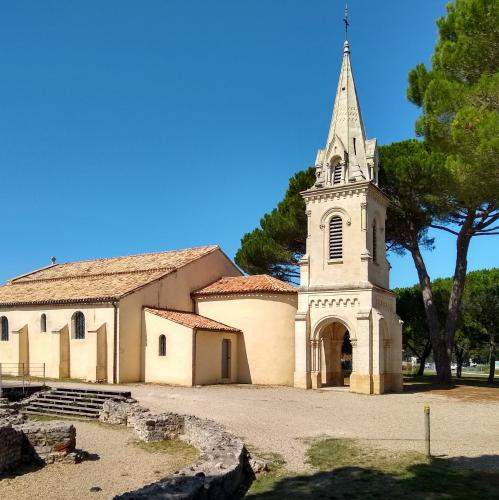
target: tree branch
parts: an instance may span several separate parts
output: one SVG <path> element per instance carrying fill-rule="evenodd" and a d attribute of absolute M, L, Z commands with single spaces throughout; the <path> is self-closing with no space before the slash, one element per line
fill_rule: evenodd
<path fill-rule="evenodd" d="M 446 231 L 457 236 L 459 235 L 459 233 L 444 226 L 442 226 L 435 224 L 430 224 L 429 227 Z"/>

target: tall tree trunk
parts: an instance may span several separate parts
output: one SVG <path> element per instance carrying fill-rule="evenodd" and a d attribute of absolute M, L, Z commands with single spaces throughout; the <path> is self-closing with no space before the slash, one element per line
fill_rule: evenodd
<path fill-rule="evenodd" d="M 467 269 L 467 257 L 470 241 L 473 234 L 473 222 L 475 214 L 475 210 L 470 210 L 459 232 L 456 243 L 456 262 L 450 298 L 449 299 L 447 316 L 445 326 L 445 334 L 442 349 L 446 351 L 446 356 L 451 359 L 454 341 L 454 336 L 458 325 Z M 450 373 L 450 365 L 449 367 L 449 375 Z"/>
<path fill-rule="evenodd" d="M 440 324 L 436 307 L 433 297 L 431 285 L 431 281 L 417 243 L 414 243 L 409 249 L 413 258 L 418 275 L 430 336 L 434 357 L 437 374 L 437 382 L 441 384 L 450 384 L 451 380 L 451 371 L 450 367 L 451 353 L 446 348 L 444 340 L 441 335 Z"/>
<path fill-rule="evenodd" d="M 490 384 L 494 384 L 495 368 L 496 355 L 495 346 L 495 341 L 494 334 L 490 334 L 490 346 L 489 367 L 489 374 L 487 382 Z"/>
<path fill-rule="evenodd" d="M 461 378 L 462 376 L 462 368 L 465 358 L 467 354 L 467 351 L 463 348 L 456 347 L 455 350 L 456 362 L 457 366 L 456 373 L 457 378 Z"/>
<path fill-rule="evenodd" d="M 432 347 L 430 342 L 427 342 L 422 353 L 419 358 L 419 370 L 418 368 L 417 376 L 423 376 L 424 374 L 425 366 L 427 357 L 428 357 L 431 352 Z"/>

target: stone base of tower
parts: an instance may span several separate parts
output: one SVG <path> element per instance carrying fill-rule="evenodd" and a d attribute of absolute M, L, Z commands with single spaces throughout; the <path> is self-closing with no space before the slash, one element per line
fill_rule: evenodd
<path fill-rule="evenodd" d="M 311 376 L 310 372 L 299 372 L 295 371 L 294 374 L 294 387 L 296 388 L 307 389 L 312 389 Z"/>
<path fill-rule="evenodd" d="M 350 376 L 350 392 L 362 394 L 373 394 L 373 378 L 370 374 L 365 374 L 352 372 Z"/>
<path fill-rule="evenodd" d="M 350 377 L 350 392 L 362 394 L 383 394 L 389 392 L 402 392 L 403 386 L 402 374 L 377 374 L 373 375 L 358 373 L 352 373 Z"/>

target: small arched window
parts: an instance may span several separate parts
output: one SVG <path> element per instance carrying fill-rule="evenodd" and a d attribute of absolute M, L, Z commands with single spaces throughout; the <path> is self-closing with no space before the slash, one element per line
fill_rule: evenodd
<path fill-rule="evenodd" d="M 340 184 L 341 180 L 341 172 L 342 168 L 341 164 L 338 163 L 338 164 L 334 166 L 333 171 L 333 184 Z"/>
<path fill-rule="evenodd" d="M 3 315 L 0 319 L 1 337 L 0 336 L 1 341 L 8 341 L 9 339 L 9 328 L 8 319 L 4 316 Z"/>
<path fill-rule="evenodd" d="M 342 221 L 341 217 L 337 216 L 333 216 L 330 220 L 329 225 L 329 259 L 340 259 L 343 257 L 342 246 Z"/>
<path fill-rule="evenodd" d="M 373 262 L 377 262 L 377 227 L 376 220 L 373 221 L 372 229 L 373 233 L 372 234 L 372 250 Z"/>
<path fill-rule="evenodd" d="M 160 335 L 159 340 L 159 356 L 166 356 L 166 336 L 164 335 Z"/>
<path fill-rule="evenodd" d="M 74 313 L 73 318 L 73 338 L 76 339 L 85 339 L 85 318 L 83 313 L 79 311 L 78 311 Z"/>
<path fill-rule="evenodd" d="M 46 318 L 46 314 L 42 314 L 40 320 L 40 331 L 45 334 L 47 325 Z"/>

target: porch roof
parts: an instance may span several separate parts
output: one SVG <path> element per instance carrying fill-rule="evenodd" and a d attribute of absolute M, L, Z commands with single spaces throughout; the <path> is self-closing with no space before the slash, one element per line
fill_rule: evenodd
<path fill-rule="evenodd" d="M 197 314 L 193 312 L 145 307 L 144 311 L 193 329 L 198 329 L 221 332 L 241 333 L 241 330 L 224 324 L 203 316 Z"/>

